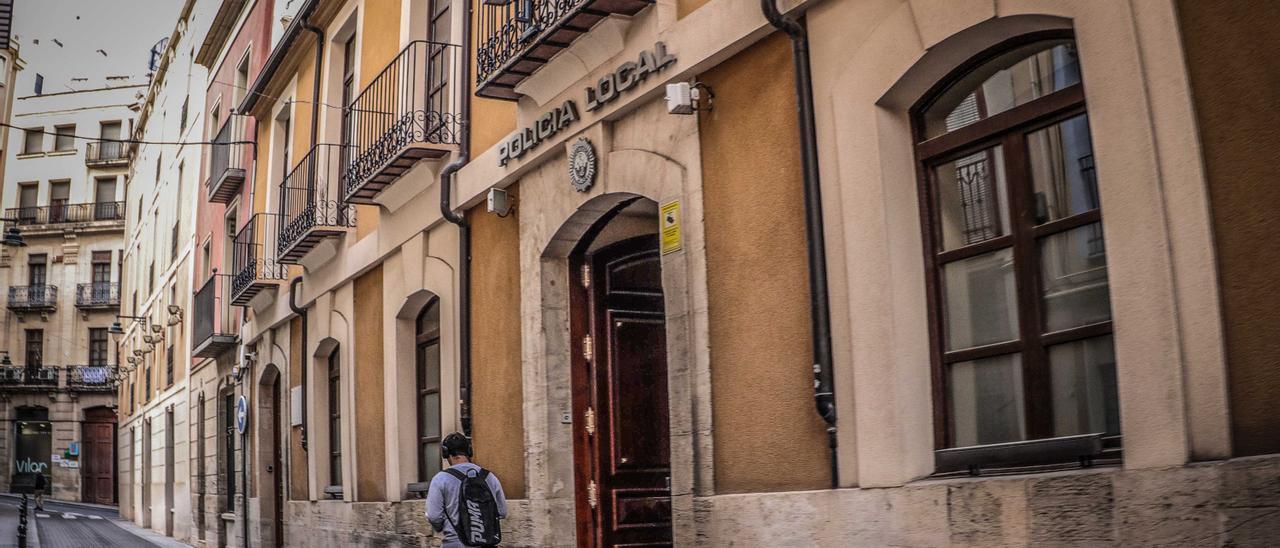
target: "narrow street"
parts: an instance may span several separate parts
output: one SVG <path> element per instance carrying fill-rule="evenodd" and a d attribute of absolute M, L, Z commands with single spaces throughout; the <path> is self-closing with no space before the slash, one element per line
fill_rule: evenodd
<path fill-rule="evenodd" d="M 110 547 L 171 546 L 184 546 L 169 539 L 162 539 L 159 544 L 129 532 L 115 509 L 100 508 L 46 501 L 44 511 L 33 511 L 29 528 L 28 546 L 34 548 Z M 16 547 L 20 499 L 13 497 L 0 497 L 0 548 Z"/>

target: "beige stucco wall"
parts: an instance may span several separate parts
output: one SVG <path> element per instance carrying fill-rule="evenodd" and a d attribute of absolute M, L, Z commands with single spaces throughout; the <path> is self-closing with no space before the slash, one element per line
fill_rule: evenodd
<path fill-rule="evenodd" d="M 476 460 L 499 476 L 509 498 L 523 498 L 525 494 L 525 474 L 521 345 L 519 234 L 520 209 L 518 205 L 507 218 L 500 218 L 476 207 L 468 212 L 467 219 L 471 226 L 472 267 L 472 410 L 472 433 Z M 517 188 L 508 188 L 510 196 L 518 202 Z"/>
<path fill-rule="evenodd" d="M 1244 455 L 1280 452 L 1280 416 L 1274 412 L 1280 404 L 1280 370 L 1275 366 L 1280 350 L 1280 294 L 1274 287 L 1275 272 L 1280 271 L 1280 250 L 1274 239 L 1280 225 L 1275 213 L 1280 203 L 1268 182 L 1276 178 L 1275 155 L 1280 146 L 1280 117 L 1277 113 L 1275 90 L 1280 83 L 1280 62 L 1268 52 L 1280 45 L 1280 5 L 1266 1 L 1237 2 L 1228 10 L 1207 2 L 1177 1 L 1179 20 L 1198 128 L 1200 133 L 1213 220 L 1214 243 L 1217 248 L 1230 383 L 1234 453 Z"/>
<path fill-rule="evenodd" d="M 713 110 L 698 115 L 703 174 L 709 313 L 712 397 L 715 446 L 716 493 L 753 492 L 820 488 L 830 485 L 829 453 L 826 449 L 825 425 L 814 409 L 807 250 L 797 121 L 790 114 L 796 110 L 790 42 L 783 33 L 775 33 L 698 77 L 717 93 Z M 785 462 L 789 473 L 779 474 L 768 462 Z"/>
<path fill-rule="evenodd" d="M 383 314 L 382 295 L 383 272 L 380 266 L 355 279 L 353 284 L 355 321 L 360 326 L 360 333 L 354 340 L 354 374 L 350 379 L 354 386 L 356 404 L 354 408 L 355 437 L 360 441 L 349 451 L 355 455 L 357 466 L 356 473 L 357 501 L 378 501 L 386 499 L 385 477 L 386 468 L 383 420 L 385 416 L 383 401 L 384 379 L 382 321 Z M 403 413 L 396 414 L 403 418 Z"/>

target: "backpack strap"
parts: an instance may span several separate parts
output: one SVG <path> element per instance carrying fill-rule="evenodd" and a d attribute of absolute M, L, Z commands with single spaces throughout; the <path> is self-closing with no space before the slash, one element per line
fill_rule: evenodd
<path fill-rule="evenodd" d="M 490 473 L 487 469 L 481 468 L 480 469 L 477 474 L 476 478 L 482 481 L 486 480 Z"/>

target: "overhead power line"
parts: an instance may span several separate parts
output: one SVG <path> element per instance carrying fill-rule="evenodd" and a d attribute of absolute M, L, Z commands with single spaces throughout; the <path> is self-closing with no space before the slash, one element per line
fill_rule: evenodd
<path fill-rule="evenodd" d="M 234 141 L 224 142 L 200 141 L 152 141 L 128 139 L 117 139 L 83 136 L 75 134 L 60 133 L 47 131 L 42 128 L 37 130 L 0 122 L 0 127 L 6 127 L 27 132 L 36 132 L 46 135 L 51 135 L 95 142 L 104 142 L 128 144 L 178 146 L 195 145 L 256 145 L 255 141 Z"/>

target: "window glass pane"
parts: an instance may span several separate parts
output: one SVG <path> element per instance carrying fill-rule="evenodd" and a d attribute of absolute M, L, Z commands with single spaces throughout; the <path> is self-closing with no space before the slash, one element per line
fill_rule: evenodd
<path fill-rule="evenodd" d="M 440 457 L 440 443 L 435 442 L 423 444 L 423 452 L 424 476 L 420 481 L 430 481 L 442 468 L 442 460 Z"/>
<path fill-rule="evenodd" d="M 423 350 L 424 366 L 423 384 L 422 388 L 426 389 L 439 388 L 440 384 L 440 345 L 437 343 L 427 345 Z"/>
<path fill-rule="evenodd" d="M 1027 134 L 1027 143 L 1034 197 L 1034 223 L 1040 224 L 1097 209 L 1100 205 L 1087 115 L 1080 115 L 1049 127 Z"/>
<path fill-rule="evenodd" d="M 421 425 L 420 437 L 427 438 L 440 436 L 440 395 L 438 392 L 425 394 L 419 397 L 419 409 Z"/>
<path fill-rule="evenodd" d="M 948 250 L 984 241 L 1006 234 L 1009 223 L 1009 217 L 1002 147 L 997 146 L 934 167 L 934 178 L 938 200 L 943 249 Z"/>
<path fill-rule="evenodd" d="M 949 263 L 943 267 L 946 311 L 947 350 L 952 350 L 1017 339 L 1018 316 L 1012 249 L 1004 249 L 974 257 Z"/>
<path fill-rule="evenodd" d="M 74 150 L 74 140 L 73 136 L 75 131 L 75 126 L 60 126 L 56 128 L 55 146 L 55 150 L 59 151 Z"/>
<path fill-rule="evenodd" d="M 1042 294 L 1045 329 L 1050 332 L 1105 321 L 1111 318 L 1106 257 L 1101 223 L 1093 223 L 1040 239 Z"/>
<path fill-rule="evenodd" d="M 1094 433 L 1118 434 L 1120 430 L 1113 339 L 1112 335 L 1108 335 L 1053 346 L 1048 349 L 1052 392 L 1054 436 Z"/>
<path fill-rule="evenodd" d="M 43 128 L 34 128 L 36 129 L 26 130 L 24 137 L 24 153 L 34 153 L 41 152 L 42 148 L 43 134 Z"/>
<path fill-rule="evenodd" d="M 1074 43 L 1069 40 L 1054 40 L 1034 43 L 1008 52 L 986 63 L 969 73 L 940 96 L 924 113 L 926 138 L 933 138 L 1009 110 L 1080 82 L 1079 63 Z"/>
<path fill-rule="evenodd" d="M 949 366 L 948 373 L 954 445 L 958 447 L 1026 440 L 1025 427 L 1022 371 L 1020 354 L 1012 354 L 971 361 L 954 363 Z"/>

